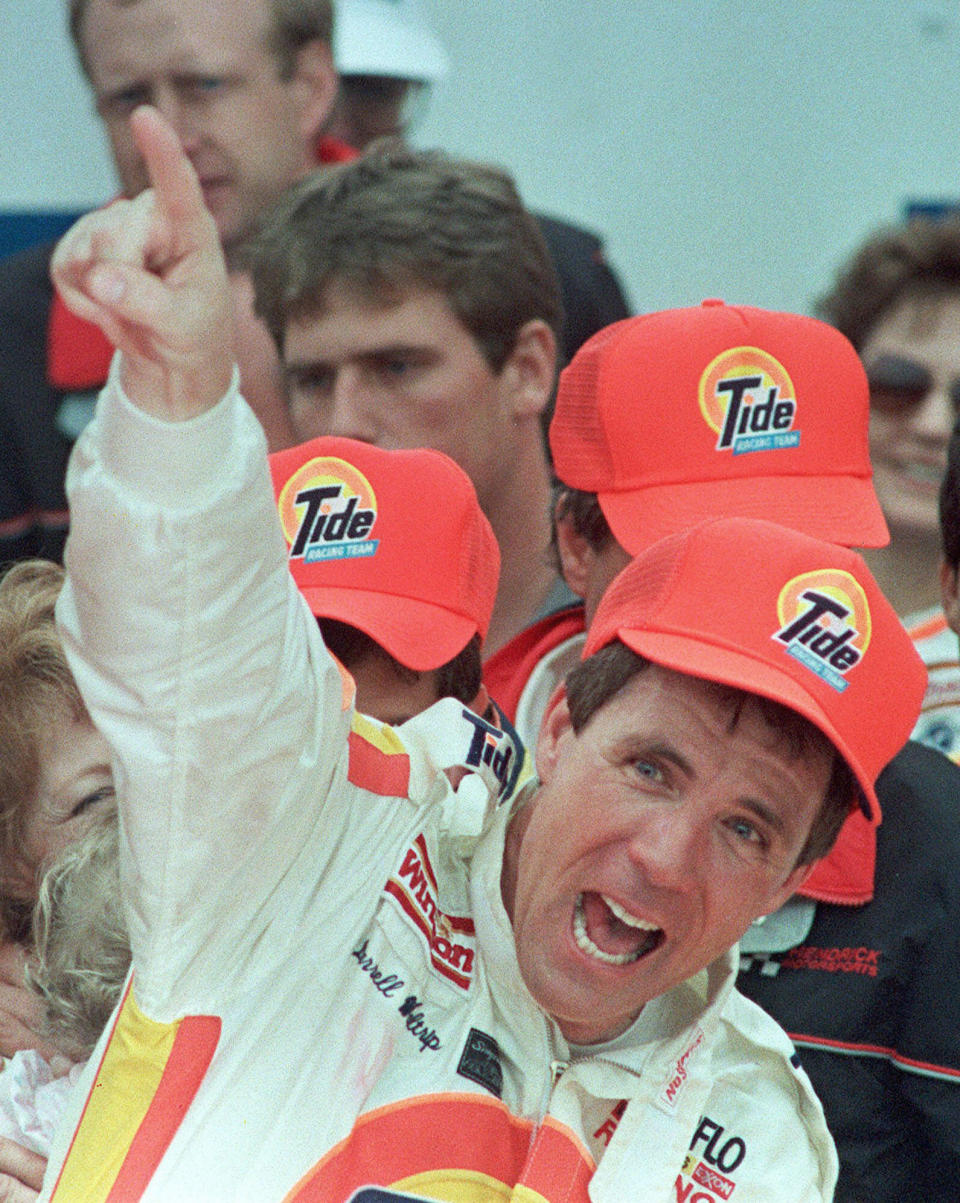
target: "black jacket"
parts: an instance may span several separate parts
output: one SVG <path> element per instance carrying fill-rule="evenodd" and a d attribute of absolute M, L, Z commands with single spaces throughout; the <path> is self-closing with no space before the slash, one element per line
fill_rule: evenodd
<path fill-rule="evenodd" d="M 955 1202 L 960 1196 L 960 769 L 936 751 L 910 741 L 880 776 L 876 788 L 884 818 L 877 835 L 874 899 L 860 907 L 813 903 L 812 925 L 796 946 L 771 955 L 743 953 L 738 988 L 776 1018 L 796 1042 L 802 1061 L 823 1104 L 841 1162 L 836 1203 Z M 744 949 L 756 943 L 754 928 L 745 939 Z"/>
<path fill-rule="evenodd" d="M 47 331 L 52 294 L 48 265 L 55 243 L 48 242 L 25 250 L 0 261 L 0 562 L 37 555 L 60 561 L 67 530 L 67 504 L 63 485 L 72 440 L 57 423 L 66 396 L 47 381 Z"/>

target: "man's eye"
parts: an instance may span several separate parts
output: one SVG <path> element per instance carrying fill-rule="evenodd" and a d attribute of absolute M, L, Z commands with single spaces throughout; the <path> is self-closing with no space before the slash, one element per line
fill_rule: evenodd
<path fill-rule="evenodd" d="M 641 779 L 650 782 L 660 782 L 664 780 L 664 776 L 660 767 L 653 762 L 645 759 L 635 759 L 632 763 L 634 770 Z"/>
<path fill-rule="evenodd" d="M 408 374 L 412 366 L 411 362 L 407 359 L 399 358 L 387 358 L 377 364 L 380 376 L 389 382 L 393 382 Z"/>
<path fill-rule="evenodd" d="M 210 97 L 225 87 L 227 82 L 223 77 L 213 76 L 198 76 L 182 80 L 182 91 L 197 97 Z"/>
<path fill-rule="evenodd" d="M 290 387 L 291 393 L 307 396 L 325 395 L 330 392 L 333 384 L 333 373 L 319 368 L 291 375 Z"/>
<path fill-rule="evenodd" d="M 115 798 L 115 790 L 113 785 L 105 785 L 84 796 L 74 807 L 67 818 L 73 819 L 77 817 L 88 809 L 106 800 Z"/>
<path fill-rule="evenodd" d="M 765 836 L 752 821 L 744 818 L 733 818 L 728 822 L 728 826 L 733 832 L 737 838 L 745 843 L 753 844 L 761 848 L 765 848 L 768 842 Z"/>
<path fill-rule="evenodd" d="M 138 106 L 150 102 L 150 93 L 148 88 L 140 86 L 135 86 L 114 93 L 99 100 L 97 106 L 99 114 L 105 118 L 111 117 L 116 118 L 129 116 Z"/>

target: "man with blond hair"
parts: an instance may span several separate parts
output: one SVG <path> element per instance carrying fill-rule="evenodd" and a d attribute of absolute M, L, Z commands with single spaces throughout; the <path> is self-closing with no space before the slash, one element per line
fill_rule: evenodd
<path fill-rule="evenodd" d="M 146 184 L 144 165 L 128 130 L 127 117 L 137 104 L 150 101 L 177 131 L 201 181 L 203 195 L 229 258 L 261 212 L 316 162 L 315 143 L 333 104 L 337 83 L 330 47 L 334 17 L 330 0 L 70 0 L 69 28 L 110 146 L 123 196 L 134 197 Z M 50 286 L 50 243 L 14 255 L 0 266 L 0 475 L 0 562 L 37 554 L 59 561 L 69 522 L 64 486 L 67 457 L 74 440 L 91 414 L 96 391 L 103 385 L 112 349 L 102 331 L 71 314 Z M 252 314 L 249 282 L 242 272 L 232 272 L 237 349 L 245 390 L 274 448 L 292 442 L 269 338 Z"/>

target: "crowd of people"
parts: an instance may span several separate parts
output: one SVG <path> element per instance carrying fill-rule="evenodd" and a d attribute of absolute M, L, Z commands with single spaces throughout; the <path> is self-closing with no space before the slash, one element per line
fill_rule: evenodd
<path fill-rule="evenodd" d="M 960 219 L 920 219 L 871 234 L 809 317 L 720 301 L 634 315 L 594 233 L 529 210 L 502 168 L 409 144 L 408 120 L 450 63 L 413 0 L 69 0 L 66 19 L 116 162 L 120 194 L 52 243 L 0 261 L 0 1201 L 377 1202 L 459 1198 L 597 1202 L 953 1200 L 960 1163 L 960 768 Z"/>

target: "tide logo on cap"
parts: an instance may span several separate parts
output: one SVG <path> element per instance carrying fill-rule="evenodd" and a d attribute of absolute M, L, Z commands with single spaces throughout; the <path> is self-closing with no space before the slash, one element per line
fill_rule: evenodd
<path fill-rule="evenodd" d="M 379 541 L 370 537 L 377 515 L 376 497 L 369 482 L 361 472 L 348 462 L 336 457 L 317 457 L 304 464 L 287 480 L 278 497 L 278 509 L 285 536 L 290 547 L 290 559 L 302 558 L 304 564 L 323 560 L 372 556 L 376 553 Z"/>
<path fill-rule="evenodd" d="M 842 570 L 824 569 L 801 574 L 787 583 L 780 592 L 777 609 L 781 626 L 772 638 L 783 644 L 788 652 L 839 693 L 847 688 L 846 674 L 860 662 L 870 643 L 872 624 L 867 598 L 859 582 L 849 573 Z"/>
<path fill-rule="evenodd" d="M 716 451 L 730 451 L 735 455 L 757 451 L 790 448 L 800 444 L 800 431 L 793 428 L 797 413 L 794 387 L 787 371 L 772 355 L 756 347 L 744 346 L 727 349 L 716 357 L 703 372 L 699 386 L 699 405 L 705 420 L 718 436 Z"/>

